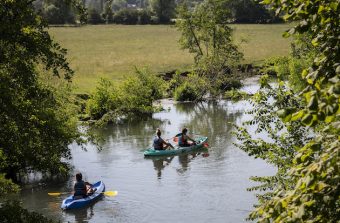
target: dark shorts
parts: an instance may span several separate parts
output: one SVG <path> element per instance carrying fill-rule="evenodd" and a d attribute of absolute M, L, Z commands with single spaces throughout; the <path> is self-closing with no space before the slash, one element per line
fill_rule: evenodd
<path fill-rule="evenodd" d="M 181 144 L 178 146 L 183 147 L 190 147 L 192 145 L 190 144 L 184 143 L 186 144 Z"/>

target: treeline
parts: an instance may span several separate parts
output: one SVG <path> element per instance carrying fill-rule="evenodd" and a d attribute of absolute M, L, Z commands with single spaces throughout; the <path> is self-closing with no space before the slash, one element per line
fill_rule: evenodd
<path fill-rule="evenodd" d="M 192 10 L 203 1 L 197 0 L 182 1 L 176 0 L 90 0 L 37 0 L 33 3 L 36 9 L 50 24 L 76 24 L 81 23 L 78 13 L 80 6 L 87 10 L 85 22 L 91 24 L 109 24 L 113 23 L 118 24 L 169 24 L 180 18 L 177 13 L 177 9 L 180 5 L 185 4 Z M 228 23 L 274 23 L 283 21 L 274 13 L 270 11 L 264 6 L 253 0 L 225 0 L 225 6 L 231 13 L 231 17 Z"/>

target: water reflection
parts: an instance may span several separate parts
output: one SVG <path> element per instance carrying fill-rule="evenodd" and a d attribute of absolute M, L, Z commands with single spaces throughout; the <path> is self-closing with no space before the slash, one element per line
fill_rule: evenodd
<path fill-rule="evenodd" d="M 78 209 L 65 211 L 64 215 L 65 214 L 71 216 L 75 215 L 74 216 L 74 222 L 78 223 L 89 222 L 92 218 L 94 215 L 93 206 L 96 204 L 92 204 L 92 205 L 86 208 L 82 208 Z"/>
<path fill-rule="evenodd" d="M 156 169 L 157 174 L 157 178 L 160 179 L 161 179 L 162 175 L 162 170 L 167 166 L 170 164 L 174 157 L 175 156 L 170 156 L 172 157 L 165 157 L 157 158 L 153 158 L 152 160 L 154 167 L 155 171 Z"/>
<path fill-rule="evenodd" d="M 152 160 L 154 168 L 156 172 L 158 180 L 162 178 L 162 172 L 165 168 L 165 167 L 169 166 L 175 157 L 178 157 L 178 163 L 181 165 L 175 169 L 179 174 L 183 174 L 188 169 L 189 165 L 190 162 L 197 157 L 201 155 L 202 155 L 203 159 L 209 156 L 209 150 L 206 148 L 200 148 L 195 151 L 191 151 L 186 153 L 178 154 L 180 155 L 169 156 L 149 157 L 145 157 L 145 159 Z"/>

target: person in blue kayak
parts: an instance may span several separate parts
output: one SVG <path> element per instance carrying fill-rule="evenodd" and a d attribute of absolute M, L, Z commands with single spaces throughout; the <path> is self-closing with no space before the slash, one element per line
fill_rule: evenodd
<path fill-rule="evenodd" d="M 84 182 L 82 179 L 82 175 L 81 173 L 77 173 L 76 176 L 76 182 L 74 186 L 74 199 L 79 199 L 84 198 L 92 194 L 93 194 L 94 190 L 92 188 L 92 184 L 88 183 L 89 182 Z"/>
<path fill-rule="evenodd" d="M 178 145 L 181 147 L 188 147 L 192 145 L 195 145 L 196 143 L 194 139 L 190 138 L 187 134 L 188 130 L 187 128 L 183 128 L 181 133 L 180 133 L 175 136 L 178 136 Z M 190 140 L 191 142 L 188 141 Z"/>
<path fill-rule="evenodd" d="M 165 150 L 169 148 L 169 147 L 173 149 L 175 148 L 169 143 L 168 143 L 161 138 L 161 130 L 159 129 L 156 130 L 156 135 L 153 141 L 153 146 L 155 150 Z"/>

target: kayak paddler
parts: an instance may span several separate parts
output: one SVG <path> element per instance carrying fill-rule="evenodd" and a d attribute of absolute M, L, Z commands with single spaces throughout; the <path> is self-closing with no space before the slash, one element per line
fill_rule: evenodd
<path fill-rule="evenodd" d="M 88 183 L 89 182 L 84 182 L 82 179 L 82 175 L 81 173 L 77 173 L 76 176 L 76 182 L 74 186 L 74 199 L 79 199 L 84 198 L 92 194 L 93 194 L 94 190 L 92 188 L 92 184 Z"/>
<path fill-rule="evenodd" d="M 187 134 L 188 130 L 187 128 L 183 128 L 181 133 L 180 133 L 175 136 L 178 136 L 178 146 L 183 147 L 188 147 L 192 145 L 195 145 L 196 143 L 196 141 L 188 136 Z M 191 142 L 188 141 L 190 140 Z"/>
<path fill-rule="evenodd" d="M 161 130 L 158 128 L 156 131 L 156 135 L 153 141 L 153 146 L 155 150 L 165 150 L 169 148 L 170 146 L 173 150 L 175 148 L 169 143 L 168 143 L 161 138 Z"/>

